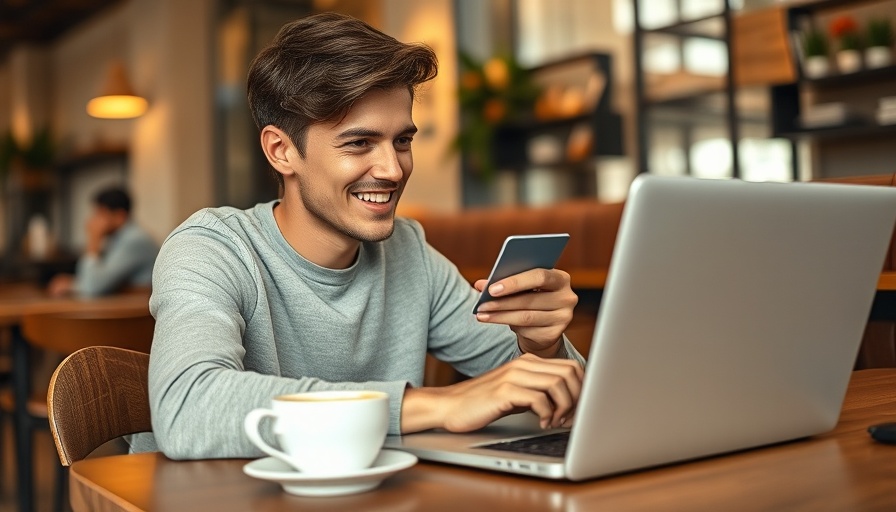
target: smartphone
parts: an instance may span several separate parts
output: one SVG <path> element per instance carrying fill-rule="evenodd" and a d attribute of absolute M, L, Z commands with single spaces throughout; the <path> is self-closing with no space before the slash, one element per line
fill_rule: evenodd
<path fill-rule="evenodd" d="M 488 287 L 501 279 L 535 268 L 542 268 L 549 269 L 554 268 L 569 239 L 569 233 L 559 233 L 557 234 L 515 235 L 507 237 L 504 242 L 490 274 L 486 285 L 473 309 L 473 314 L 477 313 L 479 305 L 494 298 L 488 293 Z"/>

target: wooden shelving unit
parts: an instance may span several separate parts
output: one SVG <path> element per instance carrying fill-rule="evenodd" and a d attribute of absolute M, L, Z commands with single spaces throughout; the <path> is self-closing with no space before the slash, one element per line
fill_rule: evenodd
<path fill-rule="evenodd" d="M 732 26 L 732 9 L 728 0 L 724 0 L 722 10 L 712 15 L 680 20 L 662 27 L 644 27 L 641 21 L 643 8 L 647 6 L 644 0 L 633 0 L 635 26 L 633 36 L 635 71 L 639 172 L 649 172 L 649 155 L 651 143 L 651 129 L 654 125 L 654 115 L 665 110 L 686 108 L 697 116 L 678 116 L 677 128 L 681 131 L 687 172 L 691 171 L 690 160 L 687 156 L 693 139 L 692 133 L 698 125 L 712 119 L 725 124 L 731 144 L 733 177 L 740 176 L 739 165 L 738 144 L 740 128 L 735 96 L 736 90 L 733 74 L 729 72 L 722 76 L 702 76 L 682 72 L 652 81 L 644 67 L 644 53 L 647 45 L 646 39 L 658 34 L 674 36 L 678 38 L 680 53 L 686 40 L 694 38 L 710 39 L 725 42 L 729 64 L 733 61 L 731 40 Z M 723 97 L 724 111 L 705 108 L 704 99 L 714 95 Z M 677 116 L 659 115 L 667 124 Z"/>
<path fill-rule="evenodd" d="M 896 65 L 877 68 L 866 68 L 850 73 L 838 73 L 835 68 L 831 75 L 819 78 L 808 78 L 798 69 L 796 81 L 771 87 L 772 113 L 772 129 L 774 135 L 809 144 L 813 155 L 812 177 L 817 178 L 854 173 L 874 173 L 885 167 L 892 167 L 880 161 L 892 161 L 896 156 L 896 152 L 884 150 L 896 134 L 896 124 L 880 124 L 875 117 L 877 97 L 896 96 Z M 787 8 L 788 28 L 795 36 L 822 16 L 878 4 L 892 5 L 892 21 L 896 25 L 896 0 L 817 0 L 793 4 Z M 809 128 L 801 125 L 800 120 L 805 109 L 817 104 L 830 102 L 843 103 L 851 113 L 841 123 Z M 878 164 L 879 169 L 869 169 L 868 165 L 857 162 L 854 170 L 826 168 L 826 164 L 842 154 L 866 156 Z M 800 62 L 799 55 L 794 55 L 795 61 Z"/>
<path fill-rule="evenodd" d="M 592 167 L 595 158 L 624 155 L 621 115 L 613 111 L 613 61 L 611 55 L 604 53 L 589 53 L 548 63 L 531 69 L 531 73 L 545 88 L 562 84 L 551 83 L 559 71 L 574 70 L 573 74 L 588 73 L 601 78 L 603 86 L 591 107 L 576 115 L 538 119 L 533 116 L 500 126 L 496 133 L 493 149 L 494 159 L 499 168 L 520 171 L 533 166 L 552 169 L 560 172 L 573 173 L 580 185 L 575 188 L 581 196 L 593 197 L 596 192 L 593 172 L 583 172 Z M 535 138 L 543 136 L 555 140 L 562 156 L 545 161 L 533 161 L 530 154 L 530 145 Z M 588 133 L 587 150 L 575 157 L 570 157 L 568 149 L 571 137 L 576 130 Z"/>

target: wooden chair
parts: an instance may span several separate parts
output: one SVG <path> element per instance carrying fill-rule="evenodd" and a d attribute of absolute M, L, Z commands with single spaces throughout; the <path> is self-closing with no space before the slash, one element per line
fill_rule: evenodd
<path fill-rule="evenodd" d="M 47 399 L 49 423 L 61 464 L 66 467 L 83 458 L 105 443 L 125 435 L 151 431 L 148 391 L 148 376 L 149 354 L 108 346 L 96 346 L 82 349 L 70 355 L 58 366 L 51 379 Z"/>
<path fill-rule="evenodd" d="M 21 324 L 21 337 L 29 347 L 39 348 L 61 357 L 74 353 L 85 347 L 98 346 L 110 346 L 148 353 L 151 345 L 154 328 L 154 320 L 147 309 L 111 309 L 105 310 L 75 311 L 60 313 L 35 312 L 24 315 Z M 18 385 L 14 402 L 16 429 L 17 466 L 19 477 L 20 508 L 27 511 L 33 508 L 34 479 L 33 438 L 36 430 L 51 428 L 49 421 L 48 396 L 43 391 L 33 394 L 26 389 L 31 387 L 33 379 L 30 375 L 31 365 L 28 360 L 26 350 L 22 349 L 16 359 L 14 377 L 23 381 L 24 385 Z M 59 467 L 54 495 L 54 510 L 61 510 L 66 504 L 67 465 L 64 460 Z"/>

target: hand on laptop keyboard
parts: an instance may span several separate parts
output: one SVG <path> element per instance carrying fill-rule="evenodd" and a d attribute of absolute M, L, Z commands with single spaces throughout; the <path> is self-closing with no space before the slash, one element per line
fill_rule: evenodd
<path fill-rule="evenodd" d="M 543 359 L 530 354 L 525 354 L 519 358 L 480 376 L 454 385 L 438 388 L 410 388 L 406 390 L 402 410 L 402 432 L 407 433 L 434 428 L 442 428 L 454 432 L 466 432 L 479 429 L 500 418 L 515 413 L 531 410 L 539 417 L 541 428 L 552 428 L 571 425 L 581 390 L 584 370 L 577 361 L 562 359 Z"/>

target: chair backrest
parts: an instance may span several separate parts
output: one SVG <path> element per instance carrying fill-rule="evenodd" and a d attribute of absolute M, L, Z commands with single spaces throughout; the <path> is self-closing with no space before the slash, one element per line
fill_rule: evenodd
<path fill-rule="evenodd" d="M 61 463 L 65 467 L 84 458 L 104 443 L 128 434 L 151 431 L 148 385 L 149 354 L 108 346 L 93 346 L 78 350 L 67 357 L 56 369 L 51 380 L 47 397 L 49 423 Z"/>
<path fill-rule="evenodd" d="M 143 352 L 149 352 L 152 341 L 155 322 L 148 309 L 122 310 L 115 309 L 88 311 L 50 312 L 30 312 L 23 315 L 21 327 L 23 335 L 31 345 L 50 350 L 66 355 L 88 346 L 107 345 Z"/>

